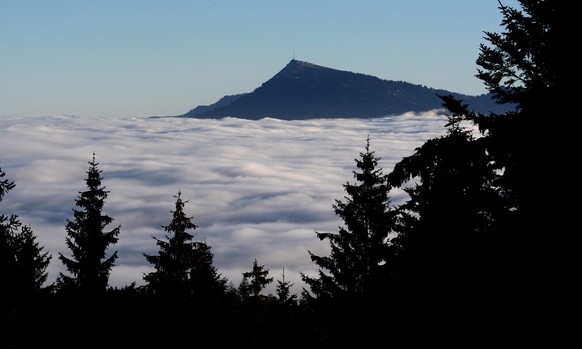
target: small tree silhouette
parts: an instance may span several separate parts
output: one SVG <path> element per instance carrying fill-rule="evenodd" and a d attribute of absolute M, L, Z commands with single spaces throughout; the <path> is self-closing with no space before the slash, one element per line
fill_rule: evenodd
<path fill-rule="evenodd" d="M 261 291 L 269 284 L 273 281 L 272 277 L 268 278 L 269 270 L 264 268 L 264 265 L 259 265 L 256 257 L 253 262 L 253 266 L 251 271 L 242 273 L 243 278 L 239 287 L 239 292 L 243 300 L 249 299 L 254 300 L 258 300 L 262 299 Z"/>
<path fill-rule="evenodd" d="M 164 296 L 178 297 L 183 300 L 206 298 L 220 295 L 225 292 L 227 280 L 219 274 L 213 264 L 213 256 L 210 246 L 204 242 L 193 242 L 193 235 L 187 231 L 194 231 L 198 226 L 192 222 L 193 217 L 187 216 L 184 211 L 185 202 L 181 197 L 181 192 L 178 192 L 171 222 L 163 227 L 166 232 L 167 241 L 154 237 L 159 248 L 158 255 L 143 254 L 154 267 L 155 271 L 145 274 L 144 279 L 147 283 L 147 289 L 154 294 Z"/>

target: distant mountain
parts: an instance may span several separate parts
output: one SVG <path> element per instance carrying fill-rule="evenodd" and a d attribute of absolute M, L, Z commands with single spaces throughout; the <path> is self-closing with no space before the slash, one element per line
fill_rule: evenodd
<path fill-rule="evenodd" d="M 204 105 L 198 106 L 190 111 L 185 115 L 183 116 L 188 116 L 201 115 L 207 112 L 212 110 L 226 105 L 230 103 L 236 99 L 246 94 L 247 93 L 241 93 L 243 94 L 229 95 L 225 96 L 213 104 L 211 105 Z"/>
<path fill-rule="evenodd" d="M 469 109 L 477 112 L 486 113 L 492 112 L 501 113 L 511 109 L 507 106 L 495 103 L 490 93 L 477 96 L 466 95 L 441 89 L 436 89 L 401 81 L 383 80 L 373 76 L 325 67 L 302 61 L 292 59 L 283 69 L 252 92 L 226 96 L 210 106 L 199 106 L 178 117 L 209 118 L 234 117 L 254 120 L 269 117 L 288 120 L 318 118 L 369 118 L 396 115 L 408 112 L 422 112 L 442 108 L 442 101 L 437 95 L 452 95 L 469 105 Z"/>

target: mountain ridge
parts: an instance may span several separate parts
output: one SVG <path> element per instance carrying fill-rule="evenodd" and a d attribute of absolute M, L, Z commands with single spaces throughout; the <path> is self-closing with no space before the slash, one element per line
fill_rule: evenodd
<path fill-rule="evenodd" d="M 292 59 L 283 69 L 251 92 L 225 96 L 215 103 L 207 106 L 199 106 L 177 117 L 210 118 L 234 117 L 255 120 L 268 117 L 288 120 L 318 118 L 369 118 L 396 115 L 408 112 L 422 112 L 442 108 L 442 101 L 437 95 L 452 95 L 468 105 L 470 110 L 483 113 L 503 113 L 511 107 L 495 103 L 491 94 L 473 96 L 401 81 L 385 80 L 369 75 L 330 68 L 304 61 Z"/>

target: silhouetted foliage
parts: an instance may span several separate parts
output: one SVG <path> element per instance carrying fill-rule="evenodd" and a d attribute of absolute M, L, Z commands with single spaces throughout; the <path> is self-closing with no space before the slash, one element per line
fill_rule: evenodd
<path fill-rule="evenodd" d="M 403 189 L 409 196 L 409 200 L 399 207 L 401 222 L 406 222 L 405 228 L 400 230 L 393 242 L 398 244 L 398 269 L 401 284 L 409 296 L 416 296 L 415 302 L 434 305 L 442 303 L 450 310 L 457 304 L 468 309 L 475 306 L 476 293 L 482 294 L 491 278 L 485 276 L 492 265 L 489 257 L 494 248 L 484 243 L 484 237 L 494 233 L 497 210 L 505 210 L 497 188 L 493 186 L 498 176 L 496 169 L 490 162 L 490 158 L 483 150 L 482 139 L 475 137 L 473 128 L 461 125 L 463 115 L 453 114 L 448 117 L 447 132 L 444 136 L 428 140 L 411 155 L 402 159 L 388 176 L 390 184 L 396 187 L 404 185 Z M 467 108 L 450 97 L 443 97 L 446 106 L 461 112 Z"/>
<path fill-rule="evenodd" d="M 2 293 L 7 292 L 15 296 L 23 298 L 33 296 L 43 288 L 48 276 L 47 268 L 52 257 L 47 251 L 43 252 L 44 247 L 39 246 L 37 239 L 29 225 L 22 225 L 17 215 L 13 214 L 6 216 L 0 213 L 0 279 L 6 286 L 2 287 Z M 14 182 L 3 180 L 0 183 L 0 202 L 2 201 L 3 195 L 15 187 Z M 0 178 L 4 178 L 5 174 L 0 168 Z"/>
<path fill-rule="evenodd" d="M 30 336 L 29 327 L 37 321 L 42 321 L 41 317 L 44 311 L 45 291 L 44 285 L 48 276 L 47 268 L 52 256 L 47 252 L 43 252 L 44 248 L 39 246 L 31 227 L 27 225 L 23 225 L 16 214 L 5 215 L 0 213 L 0 324 L 2 328 L 0 339 L 0 347 L 13 348 L 25 347 Z M 6 193 L 15 187 L 14 182 L 3 179 L 5 172 L 0 169 L 0 203 Z"/>
<path fill-rule="evenodd" d="M 0 167 L 0 178 L 2 178 L 2 180 L 0 180 L 0 202 L 1 202 L 5 194 L 11 190 L 15 187 L 15 185 L 14 181 L 11 181 L 7 179 L 4 179 L 4 178 L 6 174 Z"/>
<path fill-rule="evenodd" d="M 386 291 L 387 283 L 389 276 L 388 269 L 385 265 L 390 253 L 388 238 L 395 221 L 394 215 L 389 206 L 388 186 L 382 169 L 378 164 L 380 159 L 370 147 L 370 137 L 366 139 L 365 152 L 360 152 L 360 159 L 355 159 L 358 170 L 353 172 L 356 183 L 347 183 L 342 186 L 347 194 L 342 200 L 337 199 L 333 205 L 335 212 L 343 221 L 345 225 L 340 227 L 338 233 L 325 232 L 327 233 L 315 232 L 320 240 L 328 240 L 331 248 L 330 256 L 318 256 L 309 252 L 312 261 L 320 267 L 318 278 L 302 274 L 302 278 L 317 298 L 322 297 L 326 298 L 363 297 L 376 296 Z"/>
<path fill-rule="evenodd" d="M 17 253 L 16 238 L 17 230 L 21 223 L 19 221 L 17 215 L 13 214 L 8 215 L 0 214 L 0 280 L 6 285 L 11 285 L 12 281 L 17 280 Z M 6 174 L 3 170 L 0 169 L 0 202 L 1 202 L 5 194 L 14 188 L 15 186 L 14 182 L 4 178 Z M 9 295 L 12 290 L 10 286 L 2 287 L 0 293 L 3 302 L 7 299 L 9 299 Z"/>
<path fill-rule="evenodd" d="M 257 260 L 255 257 L 251 271 L 247 272 L 243 272 L 243 278 L 239 286 L 239 293 L 243 301 L 248 300 L 258 301 L 265 297 L 260 293 L 265 289 L 267 285 L 273 282 L 273 277 L 268 277 L 269 273 L 269 269 L 265 269 L 264 265 L 259 265 Z"/>
<path fill-rule="evenodd" d="M 12 214 L 8 216 L 1 214 L 0 217 L 0 279 L 7 283 L 14 278 L 16 262 L 14 243 L 14 237 L 15 231 L 19 222 L 17 216 Z M 1 202 L 5 194 L 14 188 L 14 182 L 3 178 L 7 174 L 0 169 L 0 202 Z"/>
<path fill-rule="evenodd" d="M 574 22 L 565 17 L 567 4 L 560 1 L 520 0 L 521 10 L 500 5 L 503 16 L 502 26 L 506 29 L 501 33 L 486 33 L 487 45 L 481 45 L 477 63 L 481 68 L 477 75 L 502 102 L 513 102 L 517 104 L 516 110 L 502 115 L 469 114 L 468 119 L 473 120 L 484 136 L 485 147 L 492 161 L 502 174 L 495 184 L 511 206 L 498 221 L 497 235 L 503 239 L 503 248 L 497 252 L 499 283 L 503 288 L 503 304 L 511 304 L 512 315 L 538 327 L 543 316 L 557 317 L 557 304 L 566 300 L 567 289 L 571 288 L 571 274 L 577 272 L 573 267 L 576 263 L 575 240 L 567 233 L 572 227 L 571 217 L 575 214 L 569 206 L 559 204 L 568 200 L 558 183 L 573 171 L 574 128 L 565 126 L 563 120 L 574 114 L 567 97 L 571 82 L 570 67 L 574 67 L 571 50 L 565 51 L 573 43 L 568 38 L 572 35 Z M 534 310 L 529 299 L 540 299 Z M 551 196 L 545 194 L 553 188 Z"/>
<path fill-rule="evenodd" d="M 33 294 L 43 288 L 48 276 L 47 268 L 52 257 L 48 251 L 43 251 L 44 247 L 40 246 L 35 235 L 29 225 L 23 225 L 20 232 L 17 237 L 18 241 L 17 259 L 18 265 L 18 275 L 22 280 L 21 287 L 25 294 Z"/>
<path fill-rule="evenodd" d="M 488 115 L 473 112 L 452 96 L 440 96 L 451 115 L 446 136 L 429 140 L 412 155 L 399 162 L 389 176 L 391 185 L 400 185 L 413 178 L 419 179 L 415 186 L 405 189 L 411 198 L 402 208 L 401 221 L 406 223 L 398 237 L 400 270 L 407 283 L 409 305 L 415 304 L 417 310 L 424 305 L 423 313 L 446 311 L 460 319 L 448 326 L 476 330 L 489 316 L 503 314 L 498 322 L 501 334 L 510 331 L 512 321 L 531 324 L 548 304 L 540 303 L 533 307 L 524 295 L 536 295 L 536 299 L 546 298 L 538 285 L 555 281 L 558 271 L 554 262 L 562 257 L 553 254 L 564 247 L 545 235 L 557 229 L 556 221 L 541 202 L 540 195 L 555 181 L 560 170 L 548 171 L 540 163 L 547 152 L 544 140 L 558 135 L 555 120 L 563 118 L 560 97 L 563 93 L 561 82 L 558 26 L 563 9 L 558 1 L 529 0 L 520 2 L 522 11 L 500 4 L 505 32 L 499 33 L 486 32 L 485 38 L 490 45 L 481 44 L 477 63 L 480 67 L 476 76 L 481 79 L 500 103 L 515 103 L 515 109 L 499 115 L 492 113 Z M 463 122 L 474 125 L 478 134 L 458 126 Z"/>
<path fill-rule="evenodd" d="M 489 44 L 479 44 L 480 53 L 476 61 L 478 67 L 476 77 L 482 80 L 490 92 L 494 93 L 496 99 L 501 103 L 516 103 L 519 110 L 526 111 L 533 106 L 540 106 L 545 105 L 548 98 L 556 95 L 552 92 L 557 86 L 557 80 L 564 67 L 560 66 L 565 58 L 559 50 L 562 43 L 564 32 L 559 30 L 566 23 L 560 23 L 564 9 L 559 1 L 539 0 L 519 0 L 521 9 L 514 8 L 504 5 L 500 0 L 500 10 L 503 16 L 501 24 L 506 30 L 502 32 L 485 32 L 485 38 Z M 558 105 L 551 105 L 543 109 L 549 112 Z"/>
<path fill-rule="evenodd" d="M 106 291 L 110 272 L 118 256 L 116 251 L 107 257 L 107 250 L 110 245 L 117 243 L 120 230 L 118 226 L 109 231 L 104 231 L 105 227 L 114 220 L 110 216 L 103 214 L 104 203 L 108 195 L 105 186 L 102 186 L 102 170 L 99 169 L 93 152 L 93 157 L 89 164 L 86 180 L 87 190 L 80 192 L 78 197 L 75 201 L 77 209 L 73 209 L 73 220 L 67 219 L 66 230 L 67 234 L 66 241 L 67 247 L 71 250 L 72 256 L 68 257 L 59 252 L 59 258 L 71 275 L 60 274 L 56 282 L 58 290 L 77 292 L 81 294 L 94 295 L 102 294 Z"/>
<path fill-rule="evenodd" d="M 227 280 L 220 275 L 213 263 L 213 254 L 209 245 L 204 242 L 193 242 L 193 235 L 187 232 L 195 230 L 197 226 L 192 221 L 192 217 L 187 216 L 184 211 L 184 206 L 187 201 L 183 201 L 180 191 L 176 197 L 175 209 L 170 223 L 163 227 L 166 233 L 167 241 L 154 237 L 159 248 L 158 255 L 144 254 L 146 260 L 154 266 L 155 271 L 145 274 L 144 279 L 147 283 L 147 289 L 154 294 L 162 296 L 174 297 L 183 300 L 215 298 L 225 293 Z"/>
<path fill-rule="evenodd" d="M 493 185 L 499 189 L 509 206 L 502 217 L 497 218 L 498 235 L 503 236 L 504 248 L 499 253 L 504 265 L 498 267 L 507 288 L 515 292 L 514 298 L 527 287 L 529 293 L 541 279 L 557 281 L 554 276 L 571 262 L 562 262 L 558 268 L 549 266 L 571 253 L 559 252 L 569 245 L 562 240 L 546 239 L 545 232 L 568 229 L 568 213 L 560 213 L 561 219 L 557 219 L 540 200 L 540 194 L 545 192 L 548 186 L 561 180 L 570 168 L 569 161 L 548 161 L 558 153 L 566 157 L 570 148 L 565 143 L 573 139 L 572 130 L 561 123 L 568 115 L 563 99 L 568 90 L 565 86 L 569 54 L 564 49 L 568 44 L 566 26 L 571 24 L 564 16 L 567 7 L 563 1 L 521 0 L 521 10 L 499 4 L 503 17 L 502 26 L 506 29 L 500 33 L 485 32 L 489 45 L 481 44 L 477 63 L 480 67 L 477 75 L 496 96 L 502 102 L 516 103 L 516 110 L 500 115 L 484 115 L 468 112 L 465 117 L 476 124 L 483 136 L 482 144 L 492 163 L 501 175 Z M 554 257 L 541 259 L 539 255 L 549 255 L 550 251 L 557 253 Z"/>
<path fill-rule="evenodd" d="M 291 288 L 294 284 L 288 281 L 286 281 L 285 276 L 284 269 L 282 275 L 282 280 L 277 280 L 276 293 L 278 298 L 278 302 L 282 305 L 295 305 L 297 302 L 297 295 L 291 292 Z"/>
<path fill-rule="evenodd" d="M 301 304 L 313 311 L 313 319 L 316 330 L 311 339 L 316 345 L 335 346 L 353 345 L 358 346 L 367 346 L 382 340 L 381 332 L 376 329 L 388 325 L 384 318 L 395 279 L 392 262 L 395 251 L 390 241 L 396 222 L 396 211 L 390 208 L 389 187 L 383 170 L 379 163 L 380 159 L 371 148 L 371 141 L 369 136 L 365 144 L 365 151 L 360 153 L 360 158 L 355 159 L 357 170 L 353 171 L 355 183 L 346 182 L 343 186 L 346 193 L 342 200 L 336 199 L 333 205 L 334 211 L 342 220 L 344 224 L 337 233 L 316 233 L 319 240 L 328 240 L 330 245 L 330 256 L 318 256 L 308 251 L 312 261 L 320 267 L 318 277 L 311 277 L 301 272 L 302 279 L 309 287 L 313 297 L 304 289 Z"/>

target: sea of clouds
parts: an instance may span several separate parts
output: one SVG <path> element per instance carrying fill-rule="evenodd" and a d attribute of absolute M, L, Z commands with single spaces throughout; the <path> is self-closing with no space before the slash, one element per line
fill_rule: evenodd
<path fill-rule="evenodd" d="M 289 121 L 267 118 L 256 121 L 232 118 L 206 120 L 186 118 L 87 118 L 67 116 L 0 118 L 0 167 L 16 186 L 0 203 L 0 214 L 17 214 L 22 223 L 31 227 L 41 247 L 52 255 L 47 284 L 53 282 L 61 271 L 68 275 L 57 254 L 71 255 L 65 243 L 65 224 L 72 214 L 79 192 L 86 190 L 85 178 L 93 152 L 102 172 L 103 184 L 109 192 L 103 212 L 115 219 L 105 230 L 120 226 L 119 242 L 108 249 L 108 255 L 116 250 L 119 257 L 110 275 L 109 284 L 115 287 L 144 284 L 143 274 L 153 270 L 143 254 L 157 254 L 158 248 L 153 237 L 165 239 L 164 226 L 171 221 L 177 193 L 186 201 L 185 212 L 198 227 L 192 232 L 196 241 L 204 240 L 211 246 L 217 270 L 237 287 L 242 279 L 242 273 L 251 270 L 255 258 L 275 280 L 265 291 L 274 294 L 277 279 L 293 282 L 292 291 L 298 294 L 304 286 L 299 274 L 316 275 L 318 267 L 310 260 L 308 250 L 317 255 L 328 255 L 329 241 L 317 239 L 315 232 L 336 232 L 342 223 L 332 210 L 333 201 L 344 197 L 343 183 L 355 183 L 353 173 L 368 136 L 385 173 L 389 173 L 396 162 L 409 155 L 427 140 L 445 134 L 446 115 L 439 111 L 420 114 L 409 114 L 373 119 L 320 119 Z M 404 191 L 397 189 L 390 192 L 392 204 L 398 204 L 405 199 Z"/>

